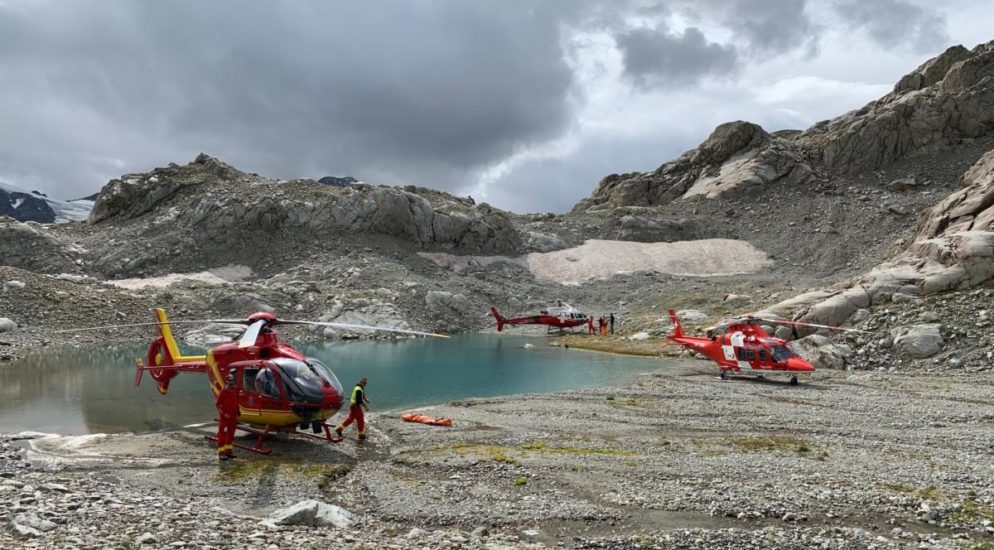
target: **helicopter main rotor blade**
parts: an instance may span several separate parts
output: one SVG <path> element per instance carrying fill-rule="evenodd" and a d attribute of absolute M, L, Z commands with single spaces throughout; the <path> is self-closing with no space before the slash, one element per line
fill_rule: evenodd
<path fill-rule="evenodd" d="M 300 325 L 323 326 L 334 328 L 346 328 L 366 330 L 381 331 L 415 335 L 430 337 L 449 338 L 447 335 L 417 331 L 413 330 L 374 326 L 354 324 L 326 322 L 305 321 L 293 320 L 281 320 L 276 321 L 277 324 L 295 324 Z"/>
<path fill-rule="evenodd" d="M 254 345 L 262 328 L 266 324 L 266 320 L 260 319 L 251 324 L 239 340 L 238 347 L 241 348 L 245 348 Z"/>
<path fill-rule="evenodd" d="M 103 330 L 119 328 L 125 328 L 145 326 L 155 326 L 181 324 L 207 324 L 211 323 L 220 324 L 238 324 L 245 325 L 250 323 L 246 320 L 235 320 L 204 319 L 200 320 L 171 320 L 167 322 L 150 322 L 123 324 L 109 325 L 69 329 L 50 331 L 53 333 L 64 333 L 81 332 L 95 330 Z"/>
<path fill-rule="evenodd" d="M 834 326 L 819 324 L 794 321 L 778 320 L 776 321 L 768 321 L 772 324 L 780 324 L 802 326 L 822 328 L 841 331 L 863 333 L 871 333 L 868 331 L 857 329 Z"/>

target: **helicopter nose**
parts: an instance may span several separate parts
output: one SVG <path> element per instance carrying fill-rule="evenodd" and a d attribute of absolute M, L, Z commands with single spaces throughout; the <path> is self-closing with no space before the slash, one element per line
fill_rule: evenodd
<path fill-rule="evenodd" d="M 326 386 L 323 390 L 324 395 L 323 406 L 325 408 L 339 409 L 341 405 L 341 397 L 334 387 Z"/>
<path fill-rule="evenodd" d="M 787 370 L 791 372 L 812 372 L 816 370 L 815 367 L 808 362 L 802 359 L 796 357 L 787 360 Z"/>

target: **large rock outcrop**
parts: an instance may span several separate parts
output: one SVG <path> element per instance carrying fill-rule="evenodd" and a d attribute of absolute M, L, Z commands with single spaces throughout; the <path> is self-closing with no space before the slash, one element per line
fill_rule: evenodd
<path fill-rule="evenodd" d="M 994 278 L 994 157 L 992 149 L 963 174 L 962 181 L 966 187 L 951 194 L 923 213 L 911 242 L 895 257 L 879 265 L 844 289 L 810 292 L 772 306 L 766 311 L 804 321 L 832 325 L 844 324 L 857 310 L 873 304 L 884 304 L 955 289 L 969 288 Z"/>
<path fill-rule="evenodd" d="M 520 251 L 524 240 L 506 214 L 485 204 L 475 205 L 468 200 L 411 186 L 404 188 L 352 184 L 347 187 L 326 186 L 310 180 L 277 181 L 242 172 L 214 158 L 202 154 L 190 165 L 159 168 L 147 173 L 130 175 L 108 182 L 97 199 L 89 220 L 95 224 L 122 223 L 146 216 L 150 231 L 188 231 L 193 239 L 205 247 L 227 249 L 242 247 L 255 235 L 309 237 L 347 233 L 376 233 L 403 238 L 423 248 L 451 249 L 471 253 L 502 253 Z"/>
<path fill-rule="evenodd" d="M 988 134 L 994 127 L 994 41 L 978 46 L 971 51 L 961 46 L 952 47 L 938 57 L 930 60 L 899 81 L 893 92 L 857 110 L 827 122 L 816 125 L 799 136 L 798 142 L 813 162 L 829 171 L 852 173 L 873 169 L 892 162 L 912 153 L 957 143 L 964 138 L 973 138 Z"/>
<path fill-rule="evenodd" d="M 817 124 L 803 132 L 787 131 L 768 133 L 755 124 L 739 121 L 720 125 L 700 146 L 661 166 L 654 172 L 609 175 L 601 181 L 591 196 L 576 205 L 574 212 L 624 206 L 655 206 L 690 197 L 721 198 L 775 182 L 791 185 L 807 184 L 818 175 L 863 172 L 881 167 L 912 154 L 955 144 L 966 138 L 985 136 L 994 130 L 994 41 L 969 50 L 959 45 L 930 60 L 901 79 L 892 92 L 860 109 Z"/>
<path fill-rule="evenodd" d="M 583 211 L 605 207 L 662 205 L 682 197 L 699 196 L 714 198 L 728 196 L 754 186 L 762 185 L 781 180 L 796 184 L 807 182 L 812 176 L 812 170 L 803 162 L 800 154 L 784 139 L 771 135 L 755 124 L 738 121 L 721 125 L 697 148 L 686 152 L 674 161 L 664 164 L 653 173 L 635 173 L 608 176 L 601 181 L 591 197 L 579 203 L 573 211 Z"/>
<path fill-rule="evenodd" d="M 7 217 L 0 217 L 0 265 L 15 267 L 41 273 L 59 273 L 73 271 L 76 267 L 70 246 L 48 232 L 45 227 L 32 222 L 22 223 Z"/>

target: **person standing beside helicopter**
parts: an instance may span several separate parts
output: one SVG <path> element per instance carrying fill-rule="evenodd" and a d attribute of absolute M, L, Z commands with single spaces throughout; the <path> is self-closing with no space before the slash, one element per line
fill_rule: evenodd
<path fill-rule="evenodd" d="M 233 452 L 233 439 L 239 413 L 238 396 L 238 389 L 235 382 L 236 370 L 232 369 L 228 372 L 225 385 L 218 394 L 215 402 L 219 417 L 218 422 L 217 447 L 219 460 L 227 460 L 236 458 Z"/>
<path fill-rule="evenodd" d="M 354 388 L 352 392 L 350 401 L 349 414 L 346 418 L 335 430 L 339 438 L 343 437 L 343 430 L 355 420 L 358 432 L 358 438 L 361 440 L 366 438 L 365 429 L 364 410 L 368 408 L 368 400 L 366 396 L 365 389 L 367 382 L 366 378 L 362 377 Z"/>

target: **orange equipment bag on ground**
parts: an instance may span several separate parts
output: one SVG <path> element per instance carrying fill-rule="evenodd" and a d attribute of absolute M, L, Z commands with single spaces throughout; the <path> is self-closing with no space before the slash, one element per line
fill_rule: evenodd
<path fill-rule="evenodd" d="M 452 420 L 449 418 L 438 418 L 410 413 L 402 416 L 401 419 L 406 422 L 414 422 L 437 426 L 452 427 Z"/>

